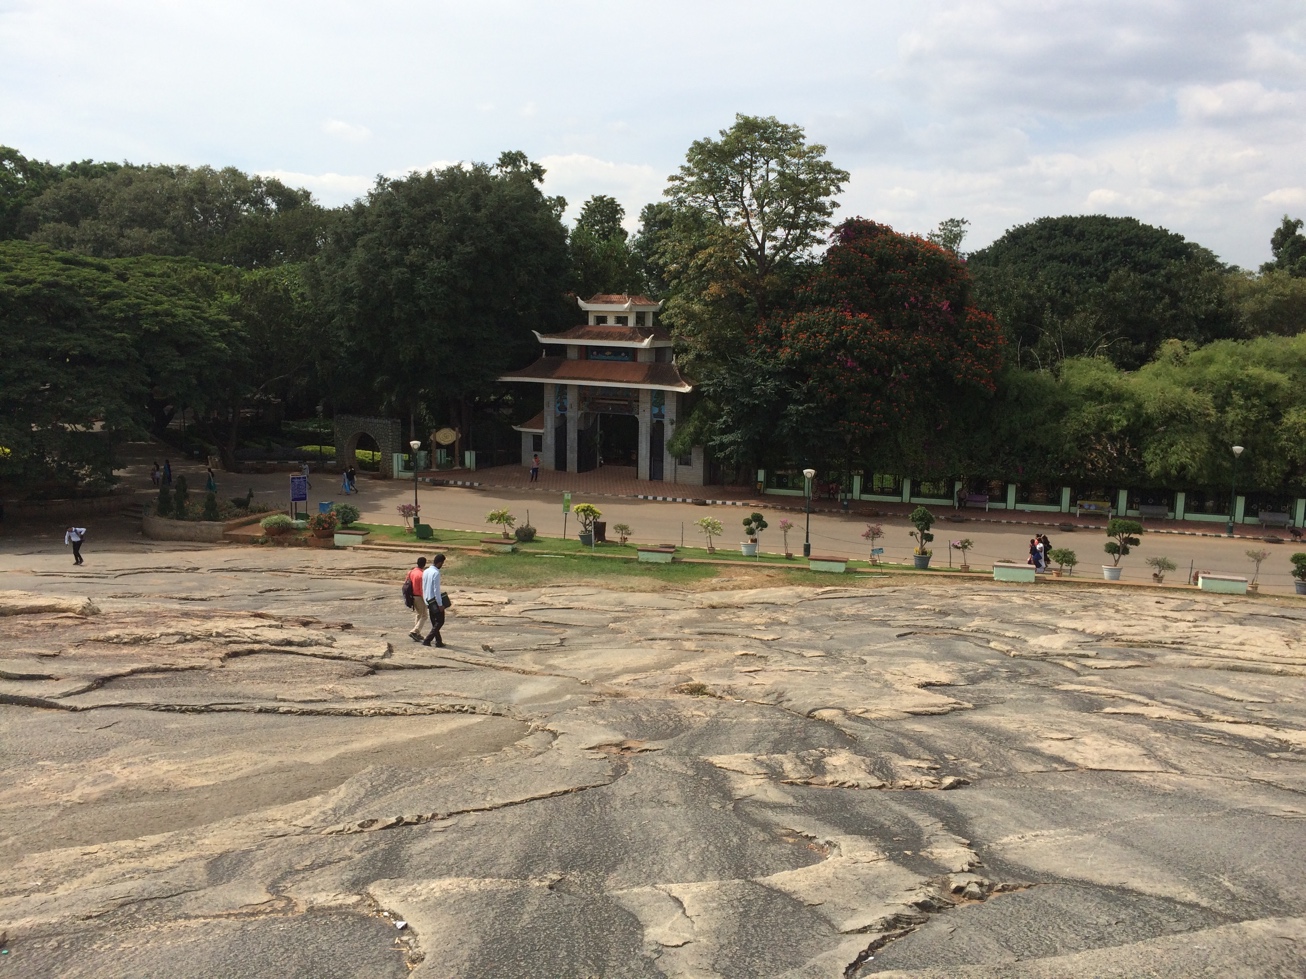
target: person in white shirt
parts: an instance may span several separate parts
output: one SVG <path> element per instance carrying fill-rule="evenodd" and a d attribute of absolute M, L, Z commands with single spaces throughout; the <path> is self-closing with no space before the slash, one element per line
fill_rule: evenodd
<path fill-rule="evenodd" d="M 73 550 L 74 562 L 75 565 L 80 565 L 84 563 L 80 553 L 81 545 L 84 538 L 87 532 L 85 528 L 70 526 L 66 529 L 65 538 L 65 544 L 71 544 Z"/>
<path fill-rule="evenodd" d="M 441 569 L 445 561 L 444 554 L 436 554 L 424 572 L 422 579 L 422 598 L 426 603 L 432 625 L 431 633 L 423 640 L 423 644 L 429 646 L 433 644 L 437 647 L 444 647 L 440 632 L 445 620 L 445 614 L 441 596 Z"/>

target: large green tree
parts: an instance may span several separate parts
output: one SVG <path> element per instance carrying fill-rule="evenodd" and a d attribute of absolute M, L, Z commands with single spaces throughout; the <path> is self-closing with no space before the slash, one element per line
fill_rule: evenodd
<path fill-rule="evenodd" d="M 328 342 L 337 350 L 333 401 L 412 414 L 447 406 L 455 425 L 471 425 L 465 414 L 473 398 L 489 390 L 498 374 L 527 362 L 539 348 L 531 330 L 561 327 L 574 312 L 563 303 L 570 270 L 562 199 L 542 194 L 543 169 L 520 153 L 503 153 L 497 165 L 457 165 L 393 180 L 382 178 L 368 196 L 351 207 L 314 270 L 316 298 L 330 326 Z"/>
<path fill-rule="evenodd" d="M 1271 238 L 1271 247 L 1274 260 L 1261 266 L 1261 271 L 1266 273 L 1276 271 L 1285 273 L 1294 277 L 1306 277 L 1306 235 L 1302 234 L 1303 220 L 1290 218 L 1286 213 L 1282 219 L 1280 227 L 1276 229 Z"/>
<path fill-rule="evenodd" d="M 586 298 L 597 293 L 642 293 L 646 287 L 639 260 L 628 245 L 628 234 L 621 223 L 625 215 L 624 208 L 613 197 L 597 194 L 583 205 L 576 227 L 569 238 L 573 269 L 573 286 L 577 295 Z"/>
<path fill-rule="evenodd" d="M 1212 253 L 1174 233 L 1132 219 L 1096 216 L 1047 217 L 1012 229 L 988 247 L 968 256 L 978 303 L 995 314 L 1007 330 L 1018 364 L 1050 369 L 1068 357 L 1102 355 L 1123 368 L 1134 369 L 1149 361 L 1166 338 L 1200 344 L 1237 335 L 1237 319 L 1227 290 L 1228 269 Z"/>

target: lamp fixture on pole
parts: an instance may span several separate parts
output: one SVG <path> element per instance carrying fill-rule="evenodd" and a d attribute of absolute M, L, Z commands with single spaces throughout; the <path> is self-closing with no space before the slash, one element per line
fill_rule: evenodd
<path fill-rule="evenodd" d="M 811 551 L 810 538 L 810 526 L 812 482 L 816 474 L 815 470 L 811 468 L 803 469 L 803 474 L 805 478 L 806 513 L 805 536 L 803 554 L 805 558 L 810 558 Z"/>
<path fill-rule="evenodd" d="M 418 505 L 418 460 L 417 456 L 421 443 L 419 440 L 410 440 L 409 445 L 412 453 L 411 462 L 414 474 L 414 502 L 415 512 Z M 414 514 L 414 523 L 418 520 L 416 512 Z"/>
<path fill-rule="evenodd" d="M 1233 537 L 1236 511 L 1236 469 L 1238 459 L 1244 451 L 1244 447 L 1240 445 L 1235 445 L 1230 448 L 1234 456 L 1233 467 L 1233 473 L 1231 481 L 1231 500 L 1226 533 L 1228 537 Z"/>

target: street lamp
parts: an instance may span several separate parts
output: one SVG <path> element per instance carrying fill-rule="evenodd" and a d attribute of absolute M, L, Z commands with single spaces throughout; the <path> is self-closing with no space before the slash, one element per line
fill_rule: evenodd
<path fill-rule="evenodd" d="M 1226 531 L 1228 537 L 1233 537 L 1234 533 L 1234 528 L 1236 504 L 1236 468 L 1238 459 L 1244 450 L 1244 447 L 1240 445 L 1235 445 L 1231 447 L 1234 456 L 1233 469 L 1233 474 L 1231 482 L 1231 500 L 1229 516 Z"/>
<path fill-rule="evenodd" d="M 417 513 L 418 501 L 418 460 L 417 455 L 421 442 L 417 440 L 411 440 L 409 443 L 412 455 L 411 461 L 414 474 L 414 522 L 416 523 L 418 519 Z"/>
<path fill-rule="evenodd" d="M 805 477 L 806 515 L 805 537 L 803 553 L 805 558 L 810 558 L 811 551 L 810 538 L 810 526 L 812 481 L 816 474 L 815 469 L 807 468 L 802 471 Z"/>

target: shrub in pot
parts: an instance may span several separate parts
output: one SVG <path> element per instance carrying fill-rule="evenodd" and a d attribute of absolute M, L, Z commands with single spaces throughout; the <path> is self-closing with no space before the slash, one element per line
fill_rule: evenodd
<path fill-rule="evenodd" d="M 633 532 L 632 528 L 627 524 L 623 523 L 617 523 L 613 525 L 613 532 L 618 535 L 619 545 L 625 545 L 629 539 Z"/>
<path fill-rule="evenodd" d="M 602 517 L 602 511 L 592 504 L 582 503 L 573 507 L 573 513 L 580 524 L 580 538 L 583 544 L 590 547 L 593 543 L 593 529 L 595 521 Z"/>
<path fill-rule="evenodd" d="M 260 526 L 267 536 L 280 536 L 290 533 L 294 524 L 290 517 L 284 514 L 274 514 L 260 520 Z"/>
<path fill-rule="evenodd" d="M 1058 565 L 1056 573 L 1056 576 L 1061 576 L 1068 567 L 1072 575 L 1074 566 L 1078 563 L 1076 554 L 1073 550 L 1066 548 L 1054 548 L 1047 555 L 1048 559 Z"/>
<path fill-rule="evenodd" d="M 1163 556 L 1148 558 L 1145 563 L 1149 566 L 1153 568 L 1153 580 L 1159 584 L 1163 583 L 1165 574 L 1176 570 L 1176 564 L 1168 558 Z"/>
<path fill-rule="evenodd" d="M 1141 523 L 1135 520 L 1120 518 L 1111 518 L 1107 525 L 1106 534 L 1110 539 L 1104 546 L 1104 551 L 1113 558 L 1113 565 L 1103 567 L 1104 578 L 1108 580 L 1120 580 L 1121 571 L 1118 566 L 1120 559 L 1130 553 L 1131 548 L 1139 546 L 1143 528 Z"/>
<path fill-rule="evenodd" d="M 515 516 L 506 508 L 500 508 L 489 512 L 486 517 L 486 522 L 500 526 L 502 537 L 506 539 L 511 539 L 511 532 L 515 523 Z"/>
<path fill-rule="evenodd" d="M 705 517 L 695 521 L 695 525 L 706 538 L 707 550 L 710 554 L 714 552 L 713 539 L 723 534 L 723 527 L 718 519 L 711 517 Z"/>
<path fill-rule="evenodd" d="M 534 541 L 537 535 L 537 528 L 527 523 L 515 528 L 514 535 L 519 542 L 526 543 Z"/>
<path fill-rule="evenodd" d="M 1294 567 L 1291 573 L 1294 580 L 1295 590 L 1297 594 L 1306 594 L 1306 552 L 1299 552 L 1291 555 L 1290 560 Z"/>
<path fill-rule="evenodd" d="M 934 535 L 929 531 L 936 518 L 925 506 L 919 506 L 909 515 L 909 520 L 916 529 L 910 533 L 917 543 L 913 553 L 914 562 L 917 569 L 927 569 L 932 551 L 925 546 L 934 540 Z"/>
<path fill-rule="evenodd" d="M 345 503 L 334 503 L 331 509 L 336 515 L 341 527 L 347 527 L 359 520 L 361 513 L 357 507 L 351 504 Z"/>
<path fill-rule="evenodd" d="M 308 529 L 313 536 L 319 538 L 332 537 L 338 524 L 338 519 L 334 512 L 314 514 L 308 521 Z"/>

